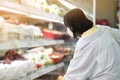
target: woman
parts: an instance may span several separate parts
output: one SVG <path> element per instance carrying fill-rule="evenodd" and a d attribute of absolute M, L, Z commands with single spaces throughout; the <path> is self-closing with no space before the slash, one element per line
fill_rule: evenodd
<path fill-rule="evenodd" d="M 79 37 L 79 39 L 77 43 L 76 44 L 75 51 L 73 57 L 73 59 L 71 60 L 67 71 L 63 78 L 63 80 L 120 80 L 120 44 L 119 46 L 120 40 L 120 31 L 116 29 L 112 28 L 108 27 L 110 26 L 98 25 L 93 25 L 93 22 L 88 19 L 83 12 L 83 11 L 77 8 L 68 12 L 64 17 L 64 24 L 72 31 L 74 38 Z"/>

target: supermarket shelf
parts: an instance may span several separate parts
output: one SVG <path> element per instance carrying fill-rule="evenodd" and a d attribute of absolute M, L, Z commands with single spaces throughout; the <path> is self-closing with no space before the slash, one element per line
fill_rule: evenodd
<path fill-rule="evenodd" d="M 5 1 L 3 1 L 1 0 L 0 3 L 0 11 L 4 11 L 17 14 L 26 16 L 27 17 L 33 18 L 45 21 L 52 22 L 62 23 L 63 25 L 63 21 L 62 17 L 60 17 L 54 14 L 44 12 L 40 9 L 33 8 L 29 8 L 24 6 L 22 6 L 18 4 L 13 3 Z"/>
<path fill-rule="evenodd" d="M 44 67 L 37 70 L 28 74 L 26 77 L 18 79 L 19 80 L 31 80 L 43 75 L 50 72 L 55 70 L 65 65 L 64 64 L 63 62 L 50 66 Z"/>
<path fill-rule="evenodd" d="M 44 46 L 53 45 L 60 44 L 64 44 L 64 40 L 48 40 L 44 39 L 40 39 L 38 40 L 15 40 L 11 41 L 3 42 L 0 43 L 0 50 L 14 49 L 19 48 L 27 48 L 31 47 Z"/>

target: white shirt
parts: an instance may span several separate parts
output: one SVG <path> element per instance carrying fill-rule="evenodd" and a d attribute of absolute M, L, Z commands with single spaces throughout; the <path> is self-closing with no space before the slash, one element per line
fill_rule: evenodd
<path fill-rule="evenodd" d="M 120 31 L 116 29 L 113 29 L 107 26 L 95 25 L 97 26 L 97 30 L 95 32 L 84 38 L 80 38 L 77 43 L 75 49 L 74 56 L 73 54 L 73 59 L 71 60 L 67 71 L 63 78 L 63 80 L 120 80 L 120 45 L 117 43 L 120 42 Z"/>

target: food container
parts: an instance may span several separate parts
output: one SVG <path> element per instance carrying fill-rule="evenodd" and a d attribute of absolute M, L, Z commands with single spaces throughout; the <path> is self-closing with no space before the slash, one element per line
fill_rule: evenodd
<path fill-rule="evenodd" d="M 0 23 L 0 42 L 3 42 L 7 40 L 7 33 L 6 35 L 7 31 L 6 33 L 6 27 L 4 27 L 4 23 Z"/>
<path fill-rule="evenodd" d="M 6 27 L 6 35 L 9 41 L 10 40 L 15 40 L 19 39 L 19 35 L 18 26 L 13 24 L 5 23 L 4 22 L 4 27 Z"/>
<path fill-rule="evenodd" d="M 59 39 L 63 39 L 63 33 L 58 31 L 45 29 L 43 30 L 42 31 L 45 39 L 53 39 L 51 40 Z"/>

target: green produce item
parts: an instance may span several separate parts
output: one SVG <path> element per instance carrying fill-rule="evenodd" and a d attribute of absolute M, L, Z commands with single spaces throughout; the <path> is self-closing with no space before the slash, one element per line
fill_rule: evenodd
<path fill-rule="evenodd" d="M 52 60 L 47 60 L 43 62 L 44 67 L 45 66 L 52 65 Z"/>

